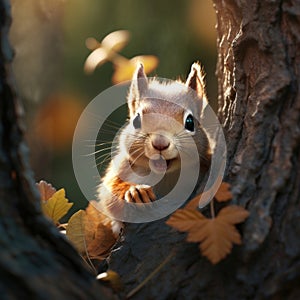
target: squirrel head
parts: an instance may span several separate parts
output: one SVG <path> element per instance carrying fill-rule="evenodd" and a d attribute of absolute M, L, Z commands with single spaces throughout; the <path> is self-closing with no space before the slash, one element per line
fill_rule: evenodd
<path fill-rule="evenodd" d="M 185 83 L 171 81 L 161 82 L 157 79 L 148 79 L 146 75 L 142 63 L 137 68 L 133 77 L 128 96 L 128 105 L 130 118 L 130 122 L 123 135 L 123 144 L 125 144 L 127 152 L 133 161 L 138 165 L 145 166 L 152 165 L 152 169 L 158 173 L 168 170 L 175 169 L 180 165 L 179 149 L 188 148 L 188 136 L 191 137 L 197 145 L 200 151 L 207 152 L 207 140 L 204 132 L 201 127 L 200 121 L 203 105 L 203 100 L 206 100 L 204 77 L 203 73 L 199 64 L 194 63 Z M 184 149 L 183 152 L 188 153 L 188 149 Z"/>
<path fill-rule="evenodd" d="M 140 104 L 140 100 L 144 97 L 147 97 L 147 94 L 149 94 L 149 84 L 151 88 L 151 81 L 149 81 L 144 71 L 143 64 L 140 63 L 137 67 L 132 79 L 128 97 L 128 103 L 130 118 L 134 116 Z M 185 83 L 185 85 L 188 89 L 186 90 L 193 90 L 196 94 L 199 101 L 201 102 L 200 105 L 202 108 L 202 101 L 207 100 L 205 88 L 205 82 L 204 80 L 205 76 L 204 72 L 201 67 L 198 63 L 193 63 L 189 74 Z"/>

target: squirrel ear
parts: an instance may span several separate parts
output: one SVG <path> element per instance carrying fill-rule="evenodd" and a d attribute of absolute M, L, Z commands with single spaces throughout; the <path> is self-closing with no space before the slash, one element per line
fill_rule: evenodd
<path fill-rule="evenodd" d="M 143 64 L 140 63 L 136 69 L 136 70 L 133 76 L 128 97 L 128 104 L 130 112 L 130 116 L 136 115 L 135 114 L 135 112 L 137 107 L 137 103 L 141 97 L 145 92 L 148 88 L 148 79 L 144 71 L 144 69 Z"/>
<path fill-rule="evenodd" d="M 194 63 L 191 67 L 191 70 L 186 81 L 186 86 L 196 91 L 198 96 L 202 99 L 206 98 L 205 85 L 204 78 L 205 76 L 203 71 L 198 63 Z"/>

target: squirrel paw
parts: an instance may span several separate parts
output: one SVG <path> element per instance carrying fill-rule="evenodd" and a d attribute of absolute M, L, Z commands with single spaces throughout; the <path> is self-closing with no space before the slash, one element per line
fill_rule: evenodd
<path fill-rule="evenodd" d="M 126 202 L 141 203 L 149 203 L 155 200 L 156 198 L 151 186 L 145 185 L 137 185 L 135 186 L 131 186 L 126 192 L 124 197 Z"/>

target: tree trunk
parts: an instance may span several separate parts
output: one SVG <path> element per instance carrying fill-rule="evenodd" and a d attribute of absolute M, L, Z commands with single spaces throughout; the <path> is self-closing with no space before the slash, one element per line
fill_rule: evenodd
<path fill-rule="evenodd" d="M 44 218 L 41 212 L 39 195 L 35 186 L 31 170 L 28 164 L 28 149 L 24 142 L 23 127 L 20 118 L 22 114 L 22 108 L 17 99 L 13 76 L 11 70 L 11 64 L 13 53 L 8 41 L 8 33 L 11 20 L 9 0 L 0 0 L 0 26 L 1 30 L 0 45 L 0 174 L 0 258 L 1 275 L 0 286 L 1 299 L 105 299 L 102 288 L 86 268 L 83 261 L 52 224 Z"/>
<path fill-rule="evenodd" d="M 120 248 L 111 256 L 110 267 L 119 272 L 125 282 L 125 295 L 145 278 L 171 253 L 172 257 L 154 277 L 138 292 L 131 298 L 136 299 L 240 299 L 300 299 L 300 218 L 300 96 L 299 92 L 300 74 L 300 1 L 214 0 L 217 17 L 218 47 L 218 62 L 217 71 L 219 91 L 219 117 L 224 126 L 228 149 L 228 159 L 227 178 L 231 183 L 234 196 L 233 202 L 250 210 L 250 216 L 241 228 L 243 236 L 243 245 L 235 248 L 229 257 L 214 267 L 206 259 L 200 256 L 197 245 L 184 242 L 185 235 L 172 230 L 164 224 L 165 220 L 140 225 L 128 224 L 125 229 L 125 240 Z"/>

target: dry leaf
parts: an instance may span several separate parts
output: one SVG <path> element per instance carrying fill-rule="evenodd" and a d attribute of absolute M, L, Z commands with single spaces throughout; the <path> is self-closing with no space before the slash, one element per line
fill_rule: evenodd
<path fill-rule="evenodd" d="M 211 219 L 206 218 L 198 211 L 190 209 L 179 209 L 167 220 L 167 224 L 180 231 L 188 233 L 187 241 L 192 242 L 200 242 L 199 248 L 200 248 L 202 255 L 206 256 L 214 265 L 225 257 L 231 252 L 233 244 L 241 244 L 241 238 L 239 233 L 234 226 L 234 224 L 241 223 L 248 217 L 249 213 L 244 208 L 237 206 L 229 206 L 224 208 L 223 208 L 215 218 Z"/>
<path fill-rule="evenodd" d="M 188 234 L 187 241 L 192 242 L 201 242 L 199 246 L 201 251 L 202 255 L 206 256 L 214 265 L 224 258 L 231 252 L 233 244 L 241 244 L 241 239 L 240 235 L 234 226 L 230 224 L 221 222 L 217 217 L 213 219 L 207 219 L 203 222 L 202 227 L 198 227 L 197 229 L 192 229 Z"/>
<path fill-rule="evenodd" d="M 225 182 L 222 182 L 218 190 L 214 196 L 215 199 L 219 202 L 224 202 L 228 201 L 232 199 L 232 194 L 230 190 L 230 184 Z M 186 210 L 187 209 L 195 209 L 199 207 L 200 201 L 206 203 L 207 200 L 204 199 L 212 199 L 212 189 L 210 189 L 196 196 L 185 205 Z"/>
<path fill-rule="evenodd" d="M 223 182 L 222 182 L 216 194 L 215 195 L 215 199 L 219 202 L 224 202 L 228 201 L 232 199 L 232 194 L 230 190 L 231 185 L 229 183 Z"/>
<path fill-rule="evenodd" d="M 87 246 L 87 250 L 88 254 L 91 259 L 97 259 L 101 260 L 105 258 L 108 254 L 113 245 L 115 244 L 116 240 L 112 232 L 113 231 L 102 224 L 100 222 L 95 228 L 91 228 L 91 226 L 86 226 L 85 229 L 85 233 Z M 88 218 L 85 222 L 89 222 Z"/>
<path fill-rule="evenodd" d="M 170 218 L 165 223 L 181 232 L 186 232 L 193 229 L 194 228 L 201 227 L 203 223 L 206 219 L 201 213 L 196 210 L 188 209 L 179 209 L 172 214 Z"/>
<path fill-rule="evenodd" d="M 211 192 L 209 189 L 208 191 L 201 193 L 200 194 L 196 196 L 185 205 L 185 209 L 197 209 L 199 206 L 199 204 L 201 200 L 201 199 L 203 195 L 204 199 L 206 199 L 210 196 Z"/>
<path fill-rule="evenodd" d="M 41 201 L 47 201 L 56 191 L 56 189 L 50 184 L 43 180 L 40 181 L 40 182 L 36 184 L 38 188 L 40 193 Z"/>
<path fill-rule="evenodd" d="M 66 234 L 69 239 L 76 248 L 80 254 L 91 259 L 104 259 L 107 255 L 109 251 L 116 241 L 116 237 L 113 233 L 111 227 L 111 220 L 96 209 L 90 204 L 85 211 L 81 210 L 74 214 L 70 219 L 67 227 Z"/>
<path fill-rule="evenodd" d="M 229 205 L 231 206 L 224 207 L 218 214 L 217 218 L 221 220 L 223 222 L 234 225 L 242 222 L 249 216 L 249 212 L 247 210 L 240 206 L 234 205 Z"/>
<path fill-rule="evenodd" d="M 71 242 L 80 254 L 85 254 L 87 250 L 87 248 L 85 238 L 85 231 L 84 226 L 85 222 L 86 214 L 84 210 L 80 210 L 73 214 L 69 220 L 66 230 L 66 235 Z"/>
<path fill-rule="evenodd" d="M 51 219 L 54 223 L 54 224 L 58 224 L 58 222 L 61 218 L 65 216 L 69 210 L 73 205 L 73 203 L 69 203 L 67 198 L 66 200 L 65 195 L 65 191 L 64 189 L 60 189 L 51 196 L 46 202 L 42 202 L 42 209 L 45 215 Z"/>
<path fill-rule="evenodd" d="M 95 225 L 96 224 L 101 223 L 106 226 L 111 228 L 111 224 L 112 220 L 108 217 L 102 213 L 92 204 L 95 201 L 90 201 L 85 211 L 90 221 L 93 221 Z"/>

